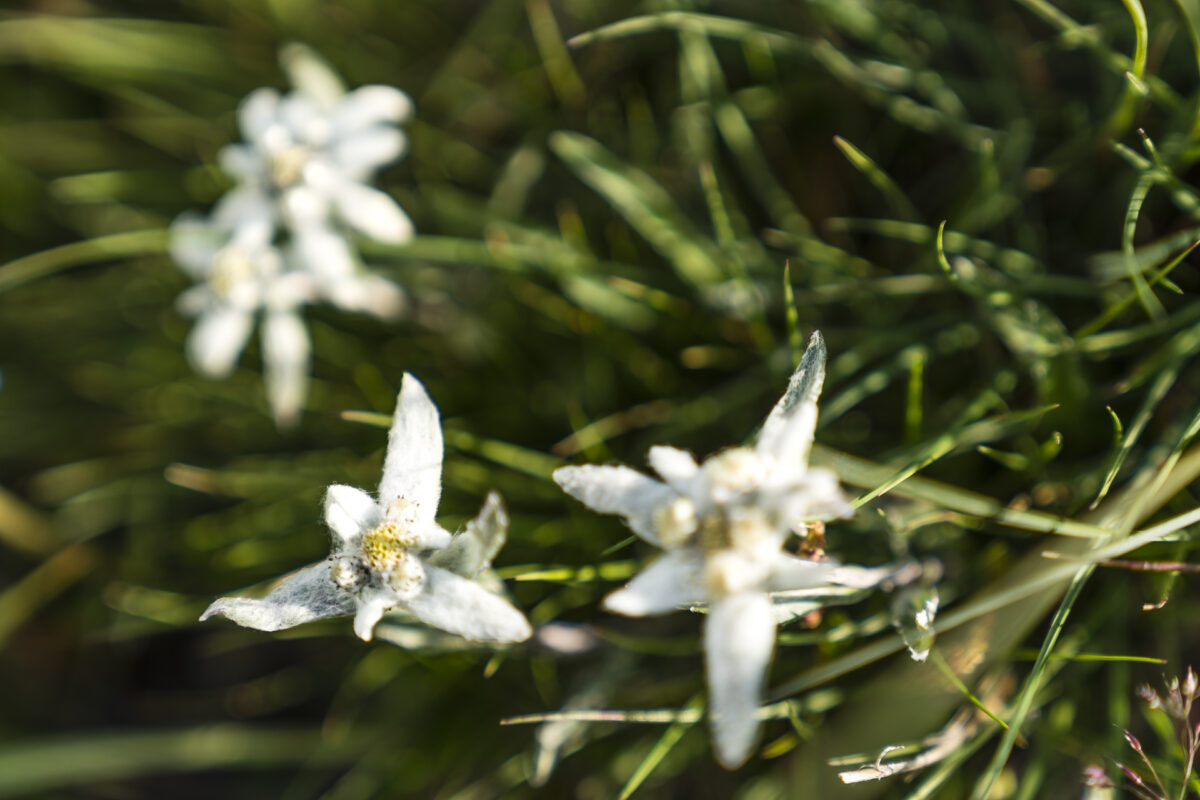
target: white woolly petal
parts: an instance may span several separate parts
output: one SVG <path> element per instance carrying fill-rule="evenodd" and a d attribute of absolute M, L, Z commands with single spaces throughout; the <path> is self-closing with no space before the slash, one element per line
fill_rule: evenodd
<path fill-rule="evenodd" d="M 666 511 L 671 503 L 681 495 L 675 489 L 625 466 L 607 466 L 585 465 L 558 468 L 553 474 L 554 481 L 566 492 L 596 512 L 621 515 L 632 530 L 651 544 L 662 545 L 657 516 Z"/>
<path fill-rule="evenodd" d="M 300 92 L 312 98 L 326 111 L 335 107 L 345 94 L 345 88 L 339 76 L 329 64 L 313 50 L 305 45 L 297 43 L 290 43 L 281 48 L 280 62 L 292 85 Z"/>
<path fill-rule="evenodd" d="M 446 548 L 431 555 L 427 560 L 427 564 L 445 569 L 468 579 L 473 579 L 490 566 L 493 560 L 505 543 L 509 522 L 508 514 L 498 493 L 490 492 L 475 519 L 468 523 L 465 530 L 455 535 Z"/>
<path fill-rule="evenodd" d="M 297 230 L 292 241 L 292 249 L 296 262 L 306 270 L 328 285 L 333 286 L 344 281 L 348 282 L 356 279 L 357 263 L 349 244 L 343 236 L 327 228 L 311 226 L 304 229 Z"/>
<path fill-rule="evenodd" d="M 806 470 L 791 486 L 781 487 L 779 502 L 781 517 L 789 528 L 799 530 L 805 522 L 851 517 L 854 510 L 852 505 L 839 486 L 836 474 L 826 469 L 814 468 Z"/>
<path fill-rule="evenodd" d="M 407 148 L 407 137 L 395 127 L 375 125 L 353 133 L 335 142 L 331 147 L 331 157 L 340 170 L 347 176 L 356 181 L 366 181 L 380 168 L 401 158 Z"/>
<path fill-rule="evenodd" d="M 168 230 L 168 252 L 174 263 L 196 280 L 202 280 L 210 273 L 216 256 L 228 238 L 228 233 L 221 230 L 199 214 L 192 212 L 184 212 L 173 221 Z"/>
<path fill-rule="evenodd" d="M 290 133 L 292 140 L 301 144 L 314 147 L 324 146 L 329 140 L 332 132 L 328 116 L 323 112 L 317 100 L 306 93 L 294 92 L 284 97 L 279 106 L 279 118 Z"/>
<path fill-rule="evenodd" d="M 280 203 L 284 218 L 292 231 L 301 233 L 312 227 L 324 227 L 328 221 L 331 209 L 329 198 L 322 192 L 307 186 L 296 186 L 283 192 L 280 198 Z"/>
<path fill-rule="evenodd" d="M 380 503 L 386 509 L 390 503 L 398 498 L 404 498 L 417 505 L 416 516 L 420 522 L 432 523 L 440 500 L 443 451 L 443 441 L 438 410 L 420 381 L 410 374 L 405 373 L 393 418 L 379 491 Z"/>
<path fill-rule="evenodd" d="M 407 295 L 402 288 L 386 278 L 374 275 L 356 275 L 330 283 L 325 290 L 329 300 L 338 307 L 348 311 L 367 313 L 384 320 L 391 320 L 400 317 L 408 307 Z"/>
<path fill-rule="evenodd" d="M 280 95 L 276 90 L 264 87 L 255 90 L 245 97 L 240 104 L 237 112 L 238 124 L 243 137 L 248 141 L 257 142 L 275 121 L 280 101 Z"/>
<path fill-rule="evenodd" d="M 327 490 L 324 503 L 324 516 L 327 527 L 346 544 L 355 537 L 379 525 L 382 520 L 382 512 L 375 500 L 369 494 L 351 486 L 335 484 L 330 486 Z"/>
<path fill-rule="evenodd" d="M 217 153 L 217 164 L 223 172 L 239 181 L 260 182 L 266 182 L 268 171 L 268 165 L 260 149 L 244 144 L 232 144 L 222 147 Z"/>
<path fill-rule="evenodd" d="M 756 451 L 774 461 L 776 467 L 771 476 L 773 483 L 788 482 L 804 471 L 813 439 L 817 418 L 817 401 L 823 385 L 825 371 L 826 351 L 822 335 L 817 330 L 812 335 L 800 363 L 790 379 L 788 388 L 767 417 L 758 435 Z"/>
<path fill-rule="evenodd" d="M 775 620 L 770 601 L 764 593 L 748 592 L 721 600 L 711 606 L 704 630 L 710 709 L 709 715 L 717 758 L 726 769 L 735 769 L 743 764 L 752 752 L 759 724 L 756 715 L 761 699 L 775 638 Z"/>
<path fill-rule="evenodd" d="M 682 494 L 690 494 L 692 482 L 699 472 L 699 466 L 692 455 L 687 451 L 669 446 L 659 445 L 650 448 L 647 458 L 650 465 L 666 482 Z"/>
<path fill-rule="evenodd" d="M 276 312 L 267 314 L 262 334 L 265 375 L 270 404 L 277 424 L 288 425 L 295 423 L 307 393 L 310 353 L 311 349 L 308 334 L 300 318 L 295 313 Z"/>
<path fill-rule="evenodd" d="M 505 643 L 525 641 L 531 634 L 531 628 L 524 615 L 503 598 L 486 590 L 480 585 L 443 569 L 426 565 L 426 580 L 422 591 L 412 598 L 404 601 L 402 607 L 427 624 L 474 641 Z"/>
<path fill-rule="evenodd" d="M 255 185 L 243 184 L 226 193 L 215 205 L 212 211 L 213 223 L 230 232 L 229 243 L 248 251 L 259 251 L 269 247 L 275 232 L 275 203 L 268 193 Z"/>
<path fill-rule="evenodd" d="M 799 557 L 780 551 L 772 556 L 770 564 L 770 573 L 767 587 L 768 591 L 785 591 L 816 588 L 837 583 L 833 578 L 841 567 L 838 562 L 831 560 L 818 561 Z"/>
<path fill-rule="evenodd" d="M 604 601 L 604 607 L 609 611 L 627 616 L 639 617 L 664 613 L 706 600 L 703 582 L 703 561 L 699 553 L 687 548 L 667 552 L 636 576 L 624 587 L 608 595 Z"/>
<path fill-rule="evenodd" d="M 389 244 L 404 244 L 413 238 L 414 230 L 411 220 L 390 195 L 359 183 L 344 181 L 339 183 L 334 192 L 333 199 L 338 215 L 350 226 L 370 238 Z"/>
<path fill-rule="evenodd" d="M 176 299 L 175 306 L 182 315 L 189 317 L 197 317 L 220 303 L 211 287 L 206 283 L 201 283 L 184 290 Z"/>
<path fill-rule="evenodd" d="M 387 122 L 400 123 L 412 116 L 413 104 L 408 95 L 395 87 L 383 85 L 365 85 L 351 92 L 339 103 L 331 116 L 337 136 L 345 136 L 367 127 Z"/>
<path fill-rule="evenodd" d="M 441 550 L 447 547 L 451 542 L 453 537 L 451 533 L 437 523 L 433 523 L 409 530 L 416 542 L 416 548 L 424 550 Z"/>
<path fill-rule="evenodd" d="M 357 636 L 364 641 L 371 641 L 374 628 L 385 612 L 391 609 L 395 605 L 393 597 L 386 593 L 376 591 L 364 590 L 359 596 L 357 609 L 354 621 L 354 629 Z"/>
<path fill-rule="evenodd" d="M 212 603 L 200 617 L 202 622 L 215 615 L 222 615 L 242 626 L 265 631 L 278 631 L 311 621 L 354 613 L 355 601 L 350 594 L 339 589 L 331 580 L 327 560 L 290 574 L 278 582 L 265 597 L 260 599 L 240 597 L 223 597 Z"/>
<path fill-rule="evenodd" d="M 194 369 L 201 374 L 213 378 L 224 378 L 230 374 L 250 334 L 253 324 L 253 315 L 241 310 L 219 305 L 201 314 L 196 321 L 186 341 L 187 356 Z"/>

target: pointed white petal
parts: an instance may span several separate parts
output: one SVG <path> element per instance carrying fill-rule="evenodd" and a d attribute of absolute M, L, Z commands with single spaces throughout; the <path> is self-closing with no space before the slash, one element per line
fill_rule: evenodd
<path fill-rule="evenodd" d="M 275 121 L 280 99 L 279 93 L 273 89 L 264 87 L 253 91 L 240 103 L 237 113 L 239 129 L 246 141 L 257 142 Z"/>
<path fill-rule="evenodd" d="M 217 158 L 218 167 L 228 175 L 238 181 L 249 182 L 265 182 L 268 178 L 268 166 L 261 150 L 255 147 L 244 144 L 231 144 L 223 147 L 218 151 Z"/>
<path fill-rule="evenodd" d="M 864 567 L 853 565 L 843 565 L 833 560 L 815 561 L 780 552 L 772 558 L 770 576 L 767 583 L 767 591 L 782 592 L 833 587 L 869 588 L 877 585 L 895 574 L 897 569 L 891 566 L 875 567 Z"/>
<path fill-rule="evenodd" d="M 210 273 L 215 257 L 228 239 L 228 234 L 218 228 L 202 216 L 193 212 L 184 212 L 173 221 L 168 230 L 168 251 L 172 260 L 195 280 L 202 280 Z"/>
<path fill-rule="evenodd" d="M 660 614 L 706 600 L 703 582 L 703 560 L 700 554 L 690 547 L 667 552 L 636 576 L 624 587 L 608 595 L 604 601 L 604 607 L 610 612 L 636 617 Z"/>
<path fill-rule="evenodd" d="M 195 317 L 199 316 L 220 303 L 212 289 L 207 283 L 201 283 L 184 290 L 176 299 L 175 306 L 182 315 L 189 317 Z"/>
<path fill-rule="evenodd" d="M 351 486 L 334 484 L 328 488 L 325 496 L 324 507 L 325 522 L 334 534 L 346 543 L 362 533 L 379 525 L 382 520 L 382 513 L 377 503 L 369 494 Z"/>
<path fill-rule="evenodd" d="M 354 275 L 327 285 L 325 291 L 330 302 L 345 310 L 370 314 L 383 320 L 392 320 L 402 315 L 408 306 L 407 296 L 403 289 L 388 279 L 374 275 Z"/>
<path fill-rule="evenodd" d="M 505 643 L 525 641 L 531 634 L 531 628 L 524 615 L 503 598 L 488 591 L 478 584 L 438 567 L 426 566 L 426 582 L 421 592 L 403 603 L 402 607 L 427 624 L 474 641 Z"/>
<path fill-rule="evenodd" d="M 265 631 L 278 631 L 307 622 L 324 618 L 349 615 L 354 612 L 355 602 L 352 595 L 339 589 L 329 577 L 329 561 L 324 561 L 290 574 L 277 583 L 266 596 L 260 599 L 241 597 L 223 597 L 212 603 L 199 619 L 203 621 L 215 615 L 222 615 L 240 625 Z"/>
<path fill-rule="evenodd" d="M 805 471 L 789 486 L 780 486 L 779 504 L 781 517 L 788 528 L 799 531 L 805 522 L 851 517 L 855 509 L 839 486 L 836 475 L 831 470 L 812 468 Z"/>
<path fill-rule="evenodd" d="M 770 564 L 770 573 L 767 587 L 768 591 L 786 591 L 817 588 L 835 583 L 834 578 L 841 566 L 839 562 L 831 560 L 818 561 L 798 557 L 781 551 L 773 555 Z"/>
<path fill-rule="evenodd" d="M 299 92 L 312 98 L 327 112 L 337 106 L 345 94 L 345 88 L 339 76 L 329 63 L 308 46 L 293 42 L 282 47 L 280 53 L 280 62 L 291 83 Z"/>
<path fill-rule="evenodd" d="M 317 99 L 305 93 L 293 92 L 284 97 L 279 106 L 279 118 L 288 132 L 288 139 L 280 139 L 281 152 L 295 143 L 310 147 L 324 147 L 330 139 L 332 131 L 328 116 L 322 109 Z"/>
<path fill-rule="evenodd" d="M 773 482 L 785 482 L 804 471 L 813 439 L 817 418 L 817 401 L 824 381 L 826 354 L 825 344 L 819 331 L 815 331 L 797 368 L 791 377 L 788 388 L 767 417 L 758 435 L 756 451 L 773 459 L 777 466 L 772 475 Z"/>
<path fill-rule="evenodd" d="M 329 198 L 322 192 L 308 186 L 296 186 L 283 192 L 279 199 L 284 219 L 290 230 L 301 233 L 312 227 L 323 227 L 327 225 L 331 208 Z"/>
<path fill-rule="evenodd" d="M 417 505 L 417 520 L 428 523 L 433 523 L 440 498 L 443 451 L 443 441 L 438 410 L 420 381 L 410 374 L 405 373 L 393 418 L 379 491 L 380 505 L 386 509 L 393 500 L 403 498 Z"/>
<path fill-rule="evenodd" d="M 250 334 L 253 324 L 253 316 L 241 310 L 225 306 L 218 306 L 202 314 L 196 321 L 186 341 L 186 349 L 189 360 L 197 372 L 209 378 L 224 378 L 230 374 Z"/>
<path fill-rule="evenodd" d="M 310 225 L 297 230 L 292 240 L 291 247 L 295 262 L 327 285 L 334 286 L 343 281 L 349 282 L 355 280 L 358 265 L 350 246 L 343 236 L 327 228 Z"/>
<path fill-rule="evenodd" d="M 354 629 L 357 636 L 364 641 L 371 641 L 374 628 L 385 612 L 394 606 L 394 598 L 382 592 L 365 590 L 360 594 L 354 621 Z"/>
<path fill-rule="evenodd" d="M 440 551 L 449 546 L 453 537 L 451 533 L 437 523 L 430 523 L 417 528 L 411 531 L 416 543 L 415 548 L 423 550 L 433 550 Z"/>
<path fill-rule="evenodd" d="M 760 704 L 775 637 L 775 620 L 770 600 L 762 593 L 748 592 L 721 600 L 712 605 L 705 626 L 704 636 L 710 703 L 710 721 L 717 758 L 726 769 L 735 769 L 743 764 L 752 752 L 758 728 L 757 709 Z"/>
<path fill-rule="evenodd" d="M 213 207 L 212 220 L 215 225 L 229 232 L 229 245 L 235 245 L 249 252 L 261 251 L 269 247 L 275 232 L 275 202 L 266 191 L 252 184 L 243 184 L 226 193 Z"/>
<path fill-rule="evenodd" d="M 585 465 L 558 468 L 553 474 L 553 478 L 563 490 L 596 512 L 621 515 L 631 529 L 650 544 L 662 545 L 657 516 L 666 512 L 672 502 L 680 496 L 675 489 L 625 466 L 607 466 Z"/>
<path fill-rule="evenodd" d="M 309 368 L 310 344 L 307 332 L 298 315 L 287 312 L 272 312 L 267 315 L 263 330 L 263 351 L 265 375 L 269 399 L 276 422 L 282 426 L 295 424 L 307 393 Z"/>
<path fill-rule="evenodd" d="M 365 182 L 380 168 L 401 158 L 407 147 L 407 137 L 395 127 L 376 125 L 351 134 L 333 143 L 331 150 L 332 159 L 342 173 L 356 181 Z"/>
<path fill-rule="evenodd" d="M 414 230 L 411 220 L 390 195 L 362 184 L 347 180 L 338 183 L 333 195 L 334 204 L 339 215 L 348 225 L 370 238 L 389 244 L 404 244 L 413 238 Z"/>
<path fill-rule="evenodd" d="M 505 543 L 509 523 L 508 514 L 498 493 L 490 492 L 475 519 L 467 524 L 466 528 L 455 536 L 446 548 L 431 555 L 427 560 L 428 564 L 442 568 L 468 579 L 473 579 L 489 566 Z"/>
<path fill-rule="evenodd" d="M 344 136 L 370 126 L 382 123 L 402 123 L 412 115 L 413 105 L 408 95 L 394 87 L 383 85 L 365 85 L 348 94 L 339 104 L 332 114 L 334 127 L 337 135 Z"/>
<path fill-rule="evenodd" d="M 682 494 L 690 494 L 692 482 L 699 472 L 699 466 L 690 452 L 669 446 L 658 445 L 650 448 L 647 458 L 650 465 L 666 482 Z"/>

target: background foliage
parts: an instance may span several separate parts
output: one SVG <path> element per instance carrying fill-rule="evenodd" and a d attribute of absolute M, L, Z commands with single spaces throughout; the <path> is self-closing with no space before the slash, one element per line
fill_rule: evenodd
<path fill-rule="evenodd" d="M 705 725 L 605 723 L 579 729 L 543 788 L 528 782 L 548 762 L 529 726 L 499 727 L 499 719 L 560 708 L 675 709 L 698 703 L 703 684 L 696 617 L 624 620 L 599 613 L 597 600 L 649 556 L 618 523 L 565 500 L 547 475 L 565 460 L 642 462 L 648 445 L 667 441 L 702 454 L 746 438 L 784 387 L 799 336 L 820 327 L 831 347 L 818 456 L 864 494 L 917 470 L 937 482 L 907 481 L 829 532 L 831 550 L 862 564 L 910 553 L 942 562 L 943 619 L 961 623 L 934 652 L 1003 718 L 1025 717 L 1019 742 L 982 717 L 939 767 L 865 790 L 895 797 L 1076 797 L 1085 765 L 1131 761 L 1121 729 L 1133 728 L 1171 781 L 1182 777 L 1178 747 L 1163 720 L 1143 713 L 1134 688 L 1185 669 L 1198 639 L 1189 577 L 1099 569 L 1064 594 L 1073 566 L 1046 579 L 1041 550 L 1075 548 L 1051 528 L 1118 537 L 1150 519 L 1191 510 L 1198 391 L 1196 269 L 1176 257 L 1196 239 L 1200 14 L 1196 1 L 1072 0 L 722 2 L 569 0 L 105 3 L 66 0 L 10 4 L 0 18 L 0 674 L 8 689 L 0 714 L 0 797 L 611 797 L 626 789 L 685 797 L 851 797 L 825 759 L 915 741 L 943 726 L 964 699 L 936 667 L 895 658 L 887 596 L 833 611 L 783 632 L 770 681 L 781 718 L 768 724 L 761 756 L 734 774 L 712 763 Z M 191 374 L 181 348 L 189 324 L 172 306 L 187 281 L 165 256 L 165 225 L 183 209 L 205 209 L 229 186 L 212 159 L 235 134 L 236 102 L 256 86 L 284 86 L 275 55 L 287 40 L 311 44 L 354 86 L 375 81 L 403 87 L 417 102 L 409 156 L 381 179 L 422 232 L 405 248 L 370 248 L 370 264 L 410 290 L 415 310 L 397 326 L 318 307 L 306 312 L 315 343 L 314 386 L 300 427 L 277 432 L 267 412 L 254 344 L 231 380 L 213 383 Z M 331 481 L 371 487 L 379 472 L 384 432 L 341 417 L 343 410 L 388 412 L 405 369 L 422 378 L 444 413 L 448 445 L 443 522 L 453 529 L 494 486 L 508 499 L 514 530 L 498 566 L 535 624 L 563 621 L 591 650 L 566 656 L 544 637 L 505 653 L 412 651 L 354 640 L 347 624 L 314 624 L 276 637 L 194 619 L 214 596 L 276 576 L 325 555 L 319 496 Z M 1193 545 L 1185 530 L 1135 557 L 1184 561 Z M 1025 600 L 984 607 L 990 580 Z M 1089 654 L 1162 658 L 1166 665 L 1082 659 Z M 1088 512 L 1111 473 L 1110 499 Z M 944 219 L 944 261 L 934 240 Z"/>

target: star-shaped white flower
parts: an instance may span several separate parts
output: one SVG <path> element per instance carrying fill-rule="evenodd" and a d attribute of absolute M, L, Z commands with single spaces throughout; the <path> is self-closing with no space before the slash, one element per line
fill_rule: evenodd
<path fill-rule="evenodd" d="M 504 598 L 489 591 L 472 579 L 488 565 L 503 541 L 507 520 L 497 494 L 490 495 L 478 517 L 464 532 L 452 537 L 435 519 L 440 497 L 443 445 L 438 411 L 420 381 L 406 373 L 398 398 L 377 499 L 358 489 L 343 485 L 330 486 L 325 498 L 325 519 L 333 534 L 332 554 L 325 560 L 284 577 L 264 598 L 222 597 L 210 605 L 200 620 L 220 614 L 244 626 L 272 632 L 321 618 L 354 615 L 354 632 L 365 641 L 371 640 L 376 623 L 389 611 L 404 611 L 427 624 L 474 641 L 508 643 L 526 640 L 532 632 L 526 618 Z"/>
<path fill-rule="evenodd" d="M 727 448 L 698 464 L 688 452 L 667 446 L 651 447 L 647 458 L 661 481 L 624 466 L 562 467 L 553 476 L 566 492 L 598 512 L 620 515 L 635 533 L 666 553 L 604 601 L 609 610 L 629 616 L 655 615 L 706 604 L 708 608 L 704 634 L 711 720 L 717 757 L 726 768 L 737 768 L 749 757 L 758 727 L 756 716 L 773 648 L 777 618 L 770 593 L 836 587 L 865 587 L 877 584 L 892 572 L 795 557 L 781 549 L 790 533 L 803 531 L 807 522 L 848 516 L 853 512 L 831 471 L 807 467 L 817 416 L 817 400 L 824 378 L 825 348 L 820 333 L 814 333 L 788 388 L 765 421 L 753 446 Z"/>
<path fill-rule="evenodd" d="M 414 106 L 406 93 L 387 85 L 367 85 L 347 93 L 335 72 L 313 52 L 296 44 L 284 49 L 281 60 L 293 79 L 294 91 L 284 95 L 271 88 L 259 88 L 245 98 L 238 109 L 238 124 L 246 143 L 225 146 L 218 157 L 222 169 L 242 182 L 279 195 L 284 213 L 297 204 L 324 222 L 335 220 L 373 239 L 398 245 L 413 237 L 412 222 L 391 196 L 369 185 L 380 168 L 402 157 L 408 141 L 398 125 L 410 119 Z"/>
<path fill-rule="evenodd" d="M 198 283 L 179 296 L 179 311 L 197 319 L 185 345 L 190 362 L 199 374 L 214 378 L 228 377 L 248 340 L 258 316 L 263 314 L 262 353 L 268 396 L 277 424 L 294 424 L 306 395 L 311 345 L 298 309 L 315 298 L 319 287 L 310 274 L 290 268 L 278 249 L 271 244 L 270 214 L 253 190 L 234 190 L 219 202 L 209 220 L 185 213 L 171 225 L 171 255 Z"/>

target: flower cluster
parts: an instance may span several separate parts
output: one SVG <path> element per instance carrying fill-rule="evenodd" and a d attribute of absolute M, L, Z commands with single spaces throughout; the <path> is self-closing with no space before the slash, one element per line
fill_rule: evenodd
<path fill-rule="evenodd" d="M 623 466 L 584 466 L 559 468 L 553 478 L 566 492 L 596 511 L 619 515 L 639 537 L 666 552 L 604 603 L 610 611 L 630 616 L 658 615 L 680 608 L 707 607 L 704 635 L 711 721 L 717 758 L 728 768 L 740 766 L 750 755 L 758 728 L 757 713 L 773 648 L 777 622 L 794 615 L 789 606 L 798 593 L 811 597 L 834 587 L 866 588 L 878 584 L 893 574 L 893 570 L 842 565 L 832 559 L 818 560 L 791 555 L 782 548 L 792 533 L 804 533 L 811 522 L 849 516 L 852 511 L 832 472 L 807 466 L 817 418 L 817 400 L 824 378 L 825 348 L 820 333 L 814 333 L 786 392 L 767 417 L 752 446 L 727 448 L 698 464 L 688 452 L 664 445 L 651 448 L 647 457 L 660 481 Z"/>
<path fill-rule="evenodd" d="M 401 314 L 406 301 L 403 291 L 389 280 L 365 272 L 349 237 L 354 234 L 397 245 L 412 239 L 413 223 L 390 196 L 370 185 L 379 169 L 403 156 L 407 140 L 398 126 L 412 115 L 412 103 L 405 93 L 391 86 L 368 85 L 347 93 L 336 74 L 310 50 L 294 44 L 283 49 L 282 62 L 295 88 L 284 96 L 272 88 L 258 88 L 242 101 L 237 116 L 244 143 L 228 145 L 219 152 L 218 163 L 237 182 L 206 217 L 191 212 L 181 215 L 171 226 L 170 247 L 172 259 L 198 283 L 179 297 L 180 311 L 197 319 L 187 343 L 188 356 L 196 371 L 216 379 L 230 374 L 260 314 L 263 318 L 262 355 L 270 405 L 278 424 L 294 423 L 306 397 L 311 347 L 299 311 L 303 305 L 325 300 L 343 309 L 389 319 Z"/>
<path fill-rule="evenodd" d="M 354 615 L 354 632 L 365 641 L 371 640 L 377 624 L 389 613 L 406 613 L 431 626 L 474 641 L 498 643 L 522 642 L 531 635 L 530 623 L 510 603 L 475 580 L 488 567 L 505 540 L 508 519 L 497 494 L 490 494 L 475 521 L 454 537 L 436 522 L 441 486 L 443 444 L 438 411 L 421 383 L 406 373 L 397 401 L 377 500 L 359 489 L 342 485 L 330 486 L 325 497 L 325 520 L 334 537 L 329 558 L 286 576 L 263 598 L 223 597 L 210 604 L 200 620 L 220 614 L 243 626 L 274 632 L 317 619 Z"/>

